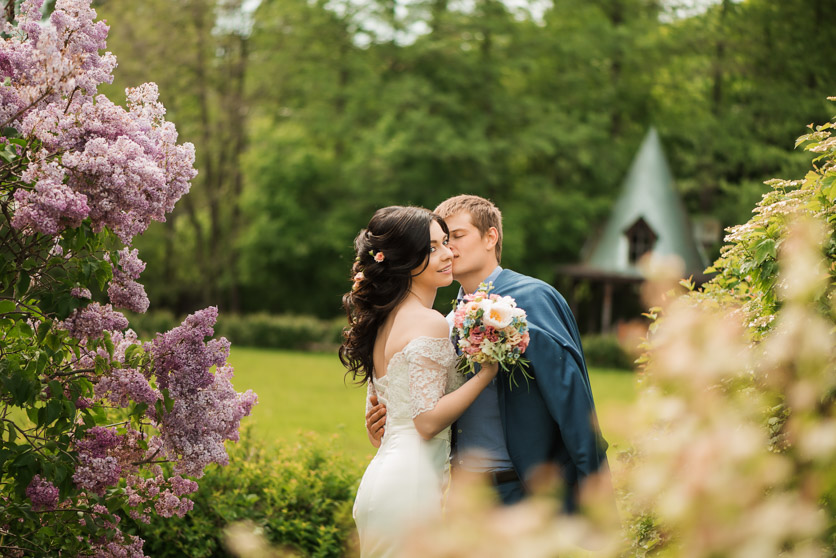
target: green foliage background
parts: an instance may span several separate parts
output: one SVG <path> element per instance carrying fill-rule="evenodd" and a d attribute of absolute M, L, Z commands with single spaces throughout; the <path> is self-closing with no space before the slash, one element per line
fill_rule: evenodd
<path fill-rule="evenodd" d="M 800 175 L 811 158 L 792 146 L 805 123 L 829 118 L 826 97 L 836 91 L 836 76 L 825 70 L 836 26 L 823 0 L 716 0 L 705 12 L 683 17 L 676 0 L 562 0 L 538 12 L 534 1 L 513 9 L 496 0 L 475 0 L 469 10 L 447 0 L 424 0 L 401 5 L 387 0 L 262 0 L 253 12 L 242 12 L 241 0 L 107 1 L 95 5 L 111 26 L 109 46 L 120 59 L 114 90 L 149 79 L 159 83 L 163 101 L 184 139 L 196 143 L 200 173 L 190 195 L 167 224 L 155 226 L 137 243 L 148 267 L 143 277 L 153 304 L 181 313 L 211 302 L 226 311 L 314 314 L 328 319 L 341 313 L 340 295 L 347 289 L 352 239 L 377 207 L 393 203 L 433 206 L 450 195 L 470 192 L 490 197 L 504 210 L 506 231 L 505 264 L 554 283 L 557 264 L 577 261 L 583 244 L 605 217 L 629 164 L 649 126 L 657 126 L 690 213 L 718 219 L 724 227 L 745 222 L 770 177 Z"/>

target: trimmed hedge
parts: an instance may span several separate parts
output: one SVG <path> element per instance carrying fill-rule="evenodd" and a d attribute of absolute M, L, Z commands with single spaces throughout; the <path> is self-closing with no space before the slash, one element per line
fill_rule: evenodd
<path fill-rule="evenodd" d="M 335 350 L 341 341 L 341 332 L 346 319 L 324 320 L 309 316 L 283 315 L 274 315 L 263 313 L 243 315 L 220 313 L 215 329 L 216 336 L 223 336 L 230 340 L 232 345 L 297 350 Z M 141 338 L 147 339 L 156 332 L 164 332 L 180 325 L 180 321 L 169 310 L 160 310 L 141 314 L 132 314 L 128 315 L 131 326 Z"/>
<path fill-rule="evenodd" d="M 200 481 L 199 491 L 192 496 L 195 506 L 185 517 L 164 519 L 155 516 L 150 524 L 134 523 L 133 533 L 145 539 L 145 553 L 156 558 L 197 558 L 230 556 L 223 544 L 224 528 L 234 522 L 248 520 L 258 526 L 272 545 L 289 548 L 303 556 L 321 558 L 340 557 L 351 553 L 350 547 L 354 534 L 352 508 L 357 485 L 362 474 L 362 466 L 350 458 L 329 448 L 328 440 L 309 433 L 297 444 L 280 448 L 264 448 L 251 441 L 243 440 L 237 444 L 229 444 L 230 464 L 225 467 L 211 466 Z"/>
<path fill-rule="evenodd" d="M 264 313 L 242 315 L 236 314 L 220 313 L 215 330 L 216 335 L 226 337 L 235 346 L 243 346 L 310 351 L 335 351 L 341 340 L 341 334 L 346 319 L 342 317 L 332 320 L 324 320 L 309 316 L 285 315 L 275 315 Z M 624 351 L 615 336 L 589 335 L 581 339 L 588 366 L 629 371 L 634 368 L 633 359 Z M 128 314 L 131 326 L 141 338 L 147 339 L 156 332 L 164 332 L 180 325 L 180 320 L 169 310 L 160 310 L 141 314 Z"/>
<path fill-rule="evenodd" d="M 327 321 L 308 316 L 280 315 L 272 315 L 264 313 L 241 315 L 228 314 L 219 316 L 216 334 L 227 338 L 235 345 L 256 347 L 307 350 L 328 348 L 340 342 L 339 332 L 341 332 L 343 319 L 338 326 L 334 321 Z"/>
<path fill-rule="evenodd" d="M 615 336 L 607 335 L 590 335 L 582 337 L 582 346 L 588 367 L 619 369 L 627 371 L 632 371 L 634 367 L 633 360 L 630 356 L 622 347 Z"/>

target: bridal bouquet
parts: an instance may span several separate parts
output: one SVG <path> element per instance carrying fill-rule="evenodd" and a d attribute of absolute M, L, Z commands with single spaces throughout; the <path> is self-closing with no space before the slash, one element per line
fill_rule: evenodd
<path fill-rule="evenodd" d="M 529 343 L 528 325 L 525 311 L 517 307 L 514 298 L 490 293 L 493 287 L 490 283 L 482 283 L 474 293 L 466 295 L 458 305 L 454 313 L 454 333 L 458 339 L 458 346 L 462 352 L 460 371 L 467 373 L 474 373 L 476 363 L 499 363 L 501 369 L 507 372 L 509 377 L 509 384 L 518 385 L 512 373 L 517 364 L 527 380 L 534 378 L 525 370 L 529 363 L 522 355 L 525 351 Z"/>

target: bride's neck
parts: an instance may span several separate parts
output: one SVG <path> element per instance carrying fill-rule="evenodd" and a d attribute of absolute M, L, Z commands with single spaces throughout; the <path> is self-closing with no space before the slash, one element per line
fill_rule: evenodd
<path fill-rule="evenodd" d="M 432 308 L 435 300 L 437 289 L 433 288 L 429 289 L 425 288 L 423 289 L 419 286 L 413 285 L 408 292 L 406 302 L 411 299 L 418 302 L 428 308 Z"/>

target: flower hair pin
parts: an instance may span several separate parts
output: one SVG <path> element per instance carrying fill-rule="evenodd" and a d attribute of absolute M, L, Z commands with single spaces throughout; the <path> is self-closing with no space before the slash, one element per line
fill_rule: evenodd
<path fill-rule="evenodd" d="M 354 291 L 358 289 L 360 285 L 360 284 L 365 278 L 363 272 L 360 272 L 356 273 L 353 279 L 354 283 L 353 284 L 352 291 Z"/>
<path fill-rule="evenodd" d="M 375 253 L 374 250 L 370 250 L 369 253 L 377 263 L 381 263 L 385 260 L 385 256 L 383 252 L 379 251 Z"/>

